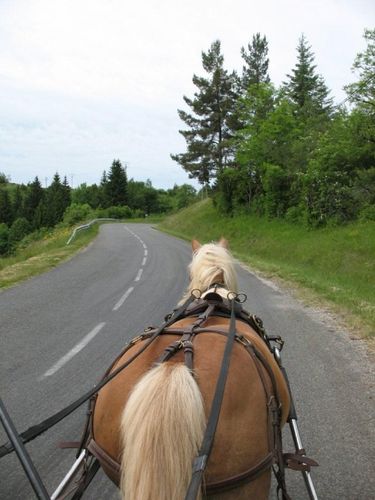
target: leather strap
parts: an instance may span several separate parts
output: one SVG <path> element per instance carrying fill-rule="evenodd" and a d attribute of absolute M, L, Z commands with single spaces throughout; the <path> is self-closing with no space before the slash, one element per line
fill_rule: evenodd
<path fill-rule="evenodd" d="M 185 500 L 195 500 L 199 491 L 203 476 L 212 447 L 223 399 L 225 386 L 228 374 L 230 358 L 236 334 L 236 322 L 234 300 L 231 300 L 231 313 L 229 329 L 227 340 L 224 352 L 220 371 L 216 386 L 215 392 L 202 444 L 198 455 L 193 463 L 193 472 Z"/>

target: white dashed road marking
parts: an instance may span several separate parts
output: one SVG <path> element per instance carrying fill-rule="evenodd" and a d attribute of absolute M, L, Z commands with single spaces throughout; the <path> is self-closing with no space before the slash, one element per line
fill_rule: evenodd
<path fill-rule="evenodd" d="M 104 323 L 100 323 L 91 331 L 77 344 L 48 370 L 44 373 L 43 377 L 48 377 L 56 373 L 60 369 L 78 353 L 96 336 L 105 325 L 106 323 L 102 322 Z"/>
<path fill-rule="evenodd" d="M 95 337 L 106 324 L 105 322 L 100 323 L 66 354 L 49 369 L 44 374 L 40 379 L 51 376 L 59 370 L 77 354 Z M 143 268 L 145 265 L 147 260 L 148 252 L 147 246 L 139 236 L 125 226 L 125 229 L 138 239 L 144 249 L 144 257 L 140 268 L 134 280 L 136 283 L 140 280 L 143 272 Z M 124 303 L 133 291 L 135 287 L 130 287 L 121 297 L 111 311 L 117 311 Z"/>
<path fill-rule="evenodd" d="M 124 294 L 112 309 L 113 311 L 117 311 L 123 304 L 132 292 L 134 289 L 134 287 L 130 287 Z"/>

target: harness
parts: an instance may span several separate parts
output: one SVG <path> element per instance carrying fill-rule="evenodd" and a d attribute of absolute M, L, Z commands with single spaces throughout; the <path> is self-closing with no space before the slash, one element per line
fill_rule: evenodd
<path fill-rule="evenodd" d="M 128 349 L 143 340 L 153 339 L 156 331 L 160 335 L 166 334 L 176 336 L 175 340 L 166 347 L 155 363 L 162 363 L 168 361 L 180 351 L 183 350 L 185 365 L 192 371 L 194 367 L 194 340 L 200 335 L 208 332 L 224 336 L 227 338 L 220 371 L 202 445 L 194 461 L 192 479 L 185 500 L 195 500 L 201 484 L 211 450 L 219 417 L 232 348 L 235 342 L 244 347 L 254 363 L 262 385 L 267 403 L 268 452 L 259 462 L 239 474 L 217 482 L 205 484 L 205 494 L 210 495 L 236 488 L 255 479 L 272 467 L 274 471 L 283 500 L 289 500 L 285 483 L 285 466 L 282 447 L 281 432 L 281 405 L 274 373 L 266 359 L 250 340 L 236 332 L 236 320 L 242 321 L 250 326 L 266 344 L 272 353 L 272 343 L 282 346 L 284 341 L 279 337 L 268 336 L 260 318 L 243 310 L 241 302 L 247 298 L 230 292 L 228 299 L 224 299 L 214 291 L 202 298 L 195 299 L 189 303 L 179 315 L 179 319 L 192 317 L 196 320 L 187 326 L 177 327 L 173 324 L 160 329 L 149 328 L 131 341 L 108 369 L 105 375 L 107 378 L 112 368 Z M 90 403 L 89 414 L 85 432 L 82 438 L 81 447 L 85 447 L 104 464 L 111 477 L 117 484 L 120 473 L 120 465 L 94 441 L 92 427 L 92 416 L 95 405 L 95 396 Z M 212 316 L 230 318 L 229 329 L 212 326 L 204 327 L 205 322 Z M 174 312 L 166 316 L 165 320 L 168 325 L 173 318 L 173 323 L 177 322 Z"/>
<path fill-rule="evenodd" d="M 114 478 L 119 476 L 121 466 L 93 440 L 92 425 L 92 416 L 98 391 L 102 388 L 135 359 L 157 338 L 163 334 L 174 335 L 178 338 L 167 347 L 156 362 L 161 363 L 171 359 L 178 351 L 183 350 L 186 367 L 192 370 L 194 366 L 194 339 L 199 335 L 208 332 L 225 336 L 227 339 L 213 401 L 203 441 L 198 455 L 194 461 L 192 478 L 185 500 L 195 500 L 201 483 L 211 449 L 219 416 L 232 349 L 235 342 L 241 344 L 246 350 L 254 363 L 263 387 L 267 403 L 268 437 L 268 454 L 248 470 L 230 478 L 205 485 L 206 494 L 211 495 L 234 488 L 255 479 L 271 467 L 273 468 L 280 492 L 283 500 L 290 500 L 285 483 L 285 468 L 289 467 L 296 470 L 310 471 L 310 465 L 318 465 L 306 456 L 303 448 L 294 453 L 283 454 L 281 435 L 281 405 L 274 373 L 265 357 L 248 338 L 236 332 L 236 320 L 242 321 L 249 325 L 265 343 L 272 354 L 276 354 L 274 343 L 280 351 L 284 343 L 280 336 L 268 336 L 260 318 L 245 311 L 241 304 L 247 297 L 229 292 L 227 299 L 223 299 L 216 291 L 217 284 L 213 291 L 201 298 L 193 293 L 184 304 L 165 317 L 164 323 L 158 328 L 149 327 L 140 335 L 132 339 L 109 367 L 101 381 L 89 391 L 65 408 L 19 435 L 21 442 L 26 443 L 32 440 L 60 421 L 84 403 L 89 400 L 86 424 L 80 443 L 64 443 L 62 447 L 71 447 L 78 448 L 77 457 L 86 449 L 87 453 L 83 476 L 76 492 L 72 498 L 76 500 L 80 498 L 97 471 L 100 463 L 104 464 Z M 205 327 L 204 323 L 210 316 L 230 318 L 229 330 L 213 326 Z M 144 339 L 145 343 L 125 362 L 112 371 L 113 366 L 129 349 Z M 6 443 L 0 447 L 0 457 L 14 451 L 13 443 Z M 181 327 L 173 325 L 179 320 L 188 317 L 196 318 L 191 325 Z M 285 370 L 280 366 L 286 379 Z M 292 404 L 291 411 L 295 412 Z"/>

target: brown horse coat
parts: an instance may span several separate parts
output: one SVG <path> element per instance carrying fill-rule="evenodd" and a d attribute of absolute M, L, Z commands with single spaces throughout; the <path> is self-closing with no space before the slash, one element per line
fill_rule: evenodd
<path fill-rule="evenodd" d="M 266 393 L 256 366 L 249 353 L 240 342 L 235 342 L 230 363 L 230 367 L 213 448 L 208 463 L 205 475 L 205 484 L 217 483 L 238 475 L 252 468 L 270 452 L 268 438 L 269 429 Z M 138 357 L 99 392 L 94 408 L 91 431 L 93 440 L 114 462 L 121 463 L 120 434 L 120 422 L 122 413 L 130 392 L 136 383 L 161 355 L 166 347 L 176 340 L 176 335 L 163 333 Z M 202 393 L 206 415 L 209 415 L 227 336 L 211 332 L 198 333 L 194 340 L 194 376 Z M 273 356 L 260 336 L 245 322 L 236 320 L 236 330 L 239 335 L 244 335 L 264 357 L 275 375 L 279 400 L 282 406 L 282 426 L 286 422 L 289 410 L 289 394 L 285 381 Z M 270 479 L 270 473 L 265 473 L 251 483 L 251 493 L 256 498 L 263 498 L 262 492 L 266 489 Z M 203 327 L 229 330 L 229 319 L 215 316 L 207 319 Z M 111 372 L 122 364 L 140 349 L 145 339 L 134 345 L 118 359 L 112 367 Z M 102 460 L 101 465 L 109 477 L 118 485 L 120 476 Z M 182 327 L 192 323 L 196 319 L 190 317 L 176 322 L 172 328 Z M 184 363 L 183 352 L 179 351 L 168 363 Z M 270 393 L 273 386 L 265 369 L 261 367 Z M 179 436 L 175 435 L 176 449 L 179 444 Z M 239 490 L 234 498 L 241 498 Z M 224 494 L 219 498 L 232 498 Z"/>

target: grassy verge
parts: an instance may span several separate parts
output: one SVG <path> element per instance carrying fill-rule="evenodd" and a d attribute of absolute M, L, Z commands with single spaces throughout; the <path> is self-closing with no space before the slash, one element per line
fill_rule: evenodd
<path fill-rule="evenodd" d="M 42 273 L 49 270 L 73 256 L 76 252 L 90 243 L 97 234 L 100 226 L 96 224 L 89 229 L 79 232 L 73 241 L 69 246 L 65 245 L 69 237 L 72 232 L 72 228 L 60 228 L 52 230 L 42 238 L 31 242 L 24 247 L 17 250 L 16 254 L 5 258 L 0 258 L 0 289 L 6 288 L 31 277 Z"/>
<path fill-rule="evenodd" d="M 338 312 L 343 313 L 347 324 L 352 327 L 364 337 L 375 338 L 375 222 L 354 223 L 343 227 L 334 227 L 317 230 L 311 230 L 279 220 L 270 221 L 247 215 L 230 218 L 219 216 L 208 199 L 166 219 L 161 223 L 160 228 L 178 236 L 188 239 L 197 238 L 205 242 L 224 236 L 229 240 L 232 251 L 242 261 L 265 273 L 270 277 L 277 277 L 291 283 L 300 285 L 302 289 L 311 291 L 310 298 L 324 298 Z"/>

